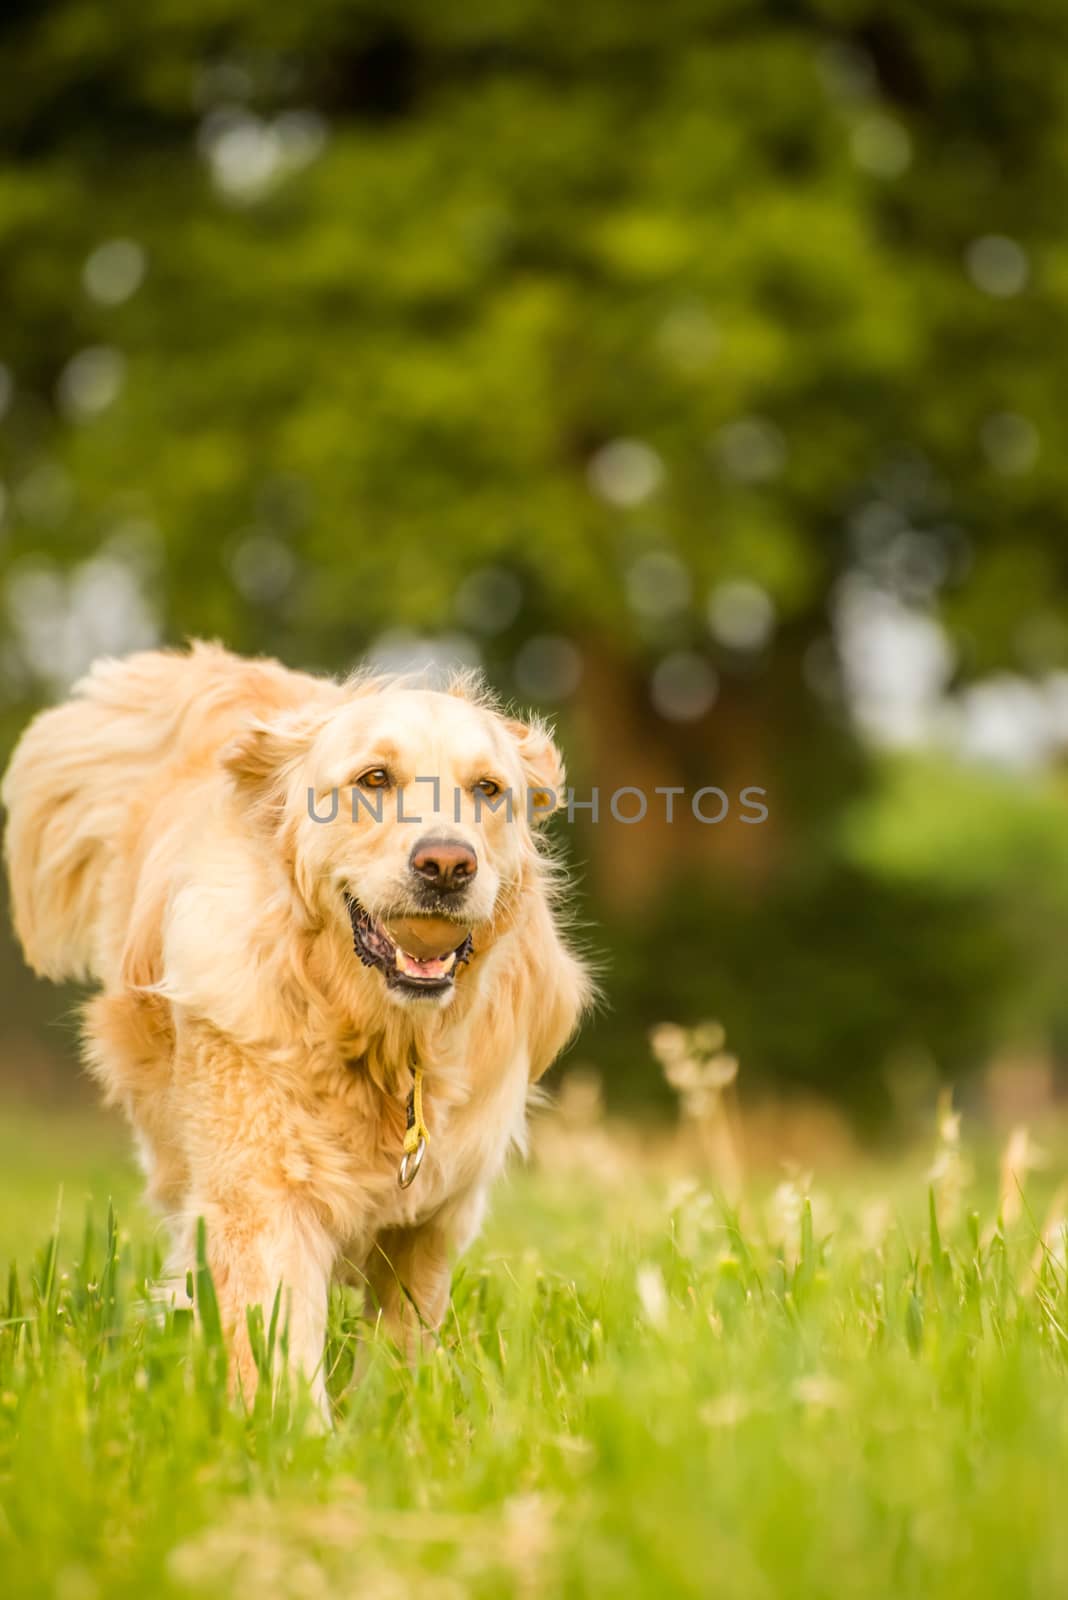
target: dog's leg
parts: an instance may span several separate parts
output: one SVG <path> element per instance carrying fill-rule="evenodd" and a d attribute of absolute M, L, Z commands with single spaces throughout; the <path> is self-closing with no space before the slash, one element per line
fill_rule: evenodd
<path fill-rule="evenodd" d="M 98 994 L 83 1009 L 83 1048 L 87 1068 L 102 1087 L 108 1104 L 121 1106 L 134 1131 L 141 1163 L 148 1183 L 147 1199 L 164 1213 L 171 1214 L 178 1210 L 189 1187 L 189 1172 L 171 1107 L 170 1094 L 174 1037 L 166 1005 L 158 995 L 121 991 Z"/>
<path fill-rule="evenodd" d="M 397 1228 L 385 1230 L 377 1237 L 367 1262 L 368 1308 L 371 1315 L 380 1314 L 388 1330 L 410 1360 L 416 1355 L 424 1334 L 435 1331 L 443 1319 L 448 1303 L 451 1274 L 448 1239 L 443 1229 L 433 1222 L 414 1228 Z"/>
<path fill-rule="evenodd" d="M 335 1243 L 309 1208 L 290 1198 L 256 1191 L 252 1186 L 236 1195 L 191 1202 L 186 1236 L 179 1248 L 179 1259 L 188 1264 L 197 1217 L 203 1216 L 206 1225 L 207 1259 L 229 1348 L 231 1384 L 249 1404 L 257 1388 L 257 1371 L 248 1331 L 248 1308 L 261 1307 L 265 1330 L 269 1327 L 276 1294 L 281 1293 L 278 1335 L 280 1344 L 284 1328 L 290 1370 L 305 1379 L 322 1416 L 329 1422 L 330 1414 L 323 1364 L 329 1285 L 335 1251 Z"/>
<path fill-rule="evenodd" d="M 425 1335 L 436 1333 L 445 1315 L 449 1299 L 452 1260 L 471 1242 L 478 1230 L 485 1207 L 485 1192 L 475 1188 L 421 1225 L 384 1230 L 375 1241 L 365 1268 L 370 1313 L 379 1313 L 409 1359 L 415 1356 Z"/>

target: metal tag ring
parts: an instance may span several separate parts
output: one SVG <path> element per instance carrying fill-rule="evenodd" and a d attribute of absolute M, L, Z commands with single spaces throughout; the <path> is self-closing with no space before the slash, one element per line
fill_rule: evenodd
<path fill-rule="evenodd" d="M 405 1151 L 401 1160 L 398 1173 L 398 1184 L 403 1189 L 408 1188 L 417 1176 L 422 1164 L 426 1148 L 426 1140 L 424 1136 L 420 1135 L 414 1151 Z"/>

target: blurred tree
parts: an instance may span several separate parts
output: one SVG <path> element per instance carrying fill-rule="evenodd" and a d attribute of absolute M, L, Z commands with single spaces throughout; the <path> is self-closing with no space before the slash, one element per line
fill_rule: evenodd
<path fill-rule="evenodd" d="M 1068 663 L 1068 469 L 1058 439 L 1068 266 L 1060 199 L 1068 161 L 1068 16 L 1059 0 L 959 0 L 935 10 L 910 0 L 598 1 L 563 17 L 547 0 L 484 0 L 452 11 L 420 1 L 160 1 L 11 3 L 0 22 L 6 92 L 0 105 L 0 474 L 6 487 L 7 731 L 95 649 L 199 633 L 335 670 L 404 629 L 480 655 L 505 692 L 561 704 L 577 783 L 766 785 L 770 824 L 586 829 L 592 904 L 625 971 L 649 958 L 649 926 L 685 980 L 678 1004 L 742 1012 L 743 976 L 716 978 L 721 929 L 712 903 L 683 937 L 676 883 L 704 883 L 743 946 L 783 927 L 777 958 L 801 979 L 793 939 L 818 940 L 784 913 L 862 895 L 880 917 L 880 875 L 855 876 L 834 825 L 842 809 L 880 784 L 846 716 L 829 615 L 845 574 L 942 614 L 961 680 L 1000 664 L 1038 672 Z M 790 1077 L 868 1081 L 879 1064 L 878 1030 L 855 943 L 834 1002 L 841 1030 L 794 991 L 805 1061 L 788 1051 Z M 602 1027 L 603 1050 L 634 1056 L 634 1020 L 653 1020 L 654 995 Z M 786 1070 L 783 1040 L 751 1023 L 752 1052 L 772 1074 Z M 925 885 L 955 928 L 971 917 L 956 892 Z M 977 1017 L 971 1059 L 994 1030 L 992 1001 Z M 865 969 L 893 965 L 873 934 Z M 994 938 L 983 971 L 1009 959 Z M 866 1020 L 861 1062 L 849 1022 Z"/>

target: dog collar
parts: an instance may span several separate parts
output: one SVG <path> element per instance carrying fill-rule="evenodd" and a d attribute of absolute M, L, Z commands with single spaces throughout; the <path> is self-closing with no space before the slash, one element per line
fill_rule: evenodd
<path fill-rule="evenodd" d="M 419 1173 L 429 1141 L 429 1133 L 424 1119 L 422 1101 L 423 1067 L 417 1063 L 413 1069 L 413 1080 L 406 1107 L 406 1128 L 403 1144 L 403 1151 L 398 1172 L 398 1183 L 402 1189 L 407 1189 Z"/>

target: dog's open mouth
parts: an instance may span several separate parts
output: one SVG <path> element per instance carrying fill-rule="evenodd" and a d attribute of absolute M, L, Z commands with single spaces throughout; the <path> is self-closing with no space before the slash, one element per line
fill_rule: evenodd
<path fill-rule="evenodd" d="M 450 989 L 460 968 L 472 955 L 472 939 L 470 932 L 459 924 L 443 924 L 443 919 L 408 917 L 393 921 L 395 932 L 364 909 L 356 899 L 346 893 L 345 900 L 352 928 L 355 953 L 365 966 L 378 968 L 389 986 L 414 994 L 440 994 Z M 402 938 L 416 946 L 415 952 L 403 948 Z M 459 942 L 448 948 L 448 940 L 455 935 Z"/>

